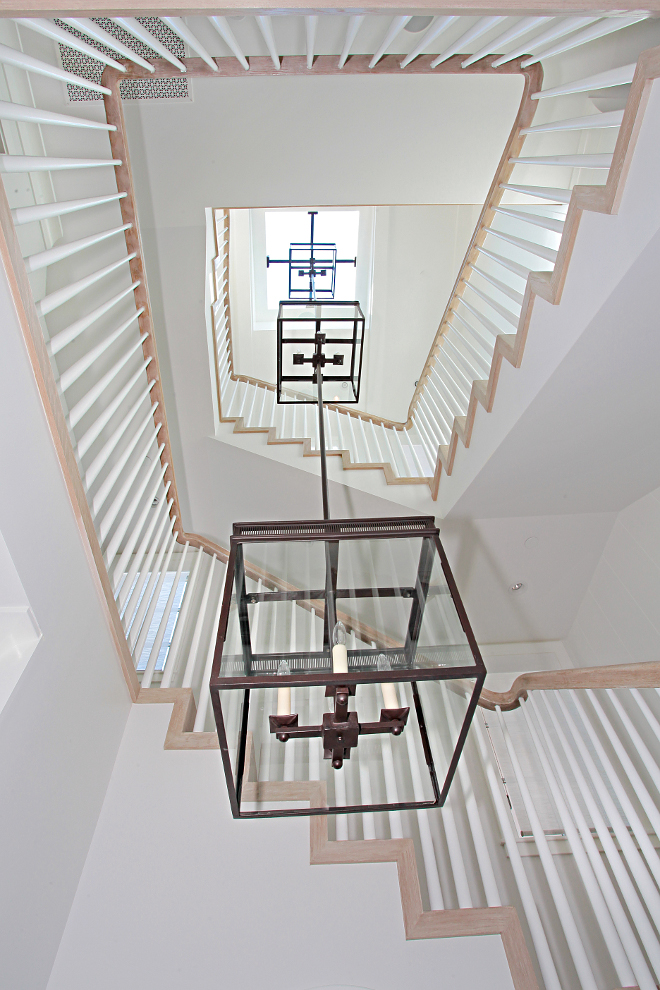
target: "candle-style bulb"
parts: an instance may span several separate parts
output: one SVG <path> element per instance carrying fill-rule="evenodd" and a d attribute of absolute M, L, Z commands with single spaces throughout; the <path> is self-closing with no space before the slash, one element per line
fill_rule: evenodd
<path fill-rule="evenodd" d="M 395 686 L 392 682 L 386 682 L 381 685 L 383 698 L 384 708 L 391 710 L 399 708 L 399 702 Z M 390 661 L 384 653 L 380 653 L 377 659 L 377 669 L 383 672 L 392 670 Z"/>
<path fill-rule="evenodd" d="M 290 675 L 291 673 L 289 665 L 286 660 L 282 659 L 279 663 L 277 673 L 279 675 Z"/>
<path fill-rule="evenodd" d="M 332 637 L 334 646 L 339 645 L 346 646 L 346 629 L 342 621 L 337 621 L 334 627 Z"/>
<path fill-rule="evenodd" d="M 338 674 L 348 673 L 348 657 L 346 643 L 346 628 L 342 622 L 338 621 L 334 627 L 332 637 L 333 642 L 332 653 L 332 661 L 333 673 Z"/>

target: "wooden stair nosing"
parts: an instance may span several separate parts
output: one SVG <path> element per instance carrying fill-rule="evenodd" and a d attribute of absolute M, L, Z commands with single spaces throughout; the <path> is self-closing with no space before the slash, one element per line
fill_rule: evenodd
<path fill-rule="evenodd" d="M 529 272 L 518 330 L 515 334 L 499 334 L 496 341 L 484 404 L 480 395 L 476 396 L 488 412 L 492 411 L 502 358 L 506 358 L 514 367 L 520 368 L 535 296 L 539 295 L 552 305 L 559 305 L 582 214 L 585 210 L 610 214 L 617 213 L 620 203 L 653 80 L 660 76 L 660 46 L 641 53 L 639 58 L 606 183 L 601 186 L 577 186 L 573 188 L 555 264 L 551 272 Z M 466 438 L 469 446 L 477 404 L 472 402 L 477 382 L 473 382 L 466 425 L 461 432 L 454 425 L 449 447 L 452 454 L 444 458 L 439 453 L 432 489 L 432 498 L 437 500 L 442 470 L 451 475 L 455 458 L 456 440 Z"/>

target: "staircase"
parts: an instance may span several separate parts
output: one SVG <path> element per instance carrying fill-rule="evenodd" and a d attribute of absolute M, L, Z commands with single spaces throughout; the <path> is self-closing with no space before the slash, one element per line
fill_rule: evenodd
<path fill-rule="evenodd" d="M 398 491 L 396 499 L 421 508 L 436 500 L 442 474 L 451 475 L 459 443 L 469 448 L 478 407 L 493 410 L 502 360 L 519 369 L 528 335 L 534 332 L 533 306 L 536 296 L 559 306 L 582 211 L 617 212 L 650 84 L 657 73 L 656 49 L 643 53 L 637 62 L 600 71 L 558 86 L 541 85 L 540 64 L 533 55 L 524 64 L 531 65 L 518 116 L 411 402 L 407 422 L 396 423 L 341 405 L 328 406 L 326 425 L 329 455 L 338 458 L 343 471 L 378 471 L 387 485 L 424 485 L 417 497 Z M 212 302 L 219 439 L 244 444 L 269 456 L 282 457 L 281 444 L 296 444 L 304 459 L 318 456 L 318 428 L 308 407 L 277 407 L 272 384 L 234 373 L 229 302 L 229 211 L 215 210 L 214 214 L 215 256 L 208 260 L 216 297 Z M 549 48 L 548 62 L 567 50 L 574 51 L 600 36 L 594 25 Z M 624 108 L 597 112 L 585 94 L 594 93 L 605 101 L 609 91 Z M 380 486 L 346 475 L 343 483 L 378 491 Z M 245 439 L 245 434 L 265 433 L 270 451 Z M 223 424 L 233 424 L 231 437 Z M 288 461 L 301 467 L 297 457 Z"/>
<path fill-rule="evenodd" d="M 102 589 L 128 687 L 135 702 L 173 704 L 166 748 L 216 749 L 206 687 L 213 654 L 227 551 L 210 540 L 183 531 L 131 179 L 121 141 L 120 66 L 106 68 L 101 84 L 109 120 L 42 109 L 30 102 L 32 76 L 73 82 L 61 67 L 23 51 L 13 25 L 2 24 L 2 117 L 7 150 L 0 158 L 5 190 L 0 190 L 0 246 L 56 451 Z M 535 675 L 504 696 L 485 696 L 475 726 L 448 805 L 438 812 L 341 817 L 312 824 L 312 862 L 398 861 L 408 938 L 494 933 L 502 933 L 516 990 L 533 990 L 540 979 L 547 990 L 613 990 L 621 986 L 652 990 L 660 978 L 660 866 L 656 846 L 660 822 L 658 665 L 647 665 Z M 492 409 L 502 357 L 518 367 L 527 335 L 533 333 L 532 304 L 535 293 L 558 305 L 581 210 L 616 211 L 651 82 L 660 72 L 657 49 L 622 67 L 610 66 L 572 82 L 534 91 L 532 72 L 519 120 L 495 180 L 405 423 L 392 423 L 336 406 L 327 408 L 330 451 L 345 469 L 379 471 L 388 484 L 419 486 L 429 499 L 437 493 L 441 472 L 451 472 L 459 439 L 468 446 L 477 403 Z M 229 228 L 225 211 L 214 216 L 217 252 L 213 261 L 213 338 L 219 427 L 241 437 L 264 433 L 267 445 L 302 444 L 303 459 L 319 455 L 315 425 L 303 412 L 277 413 L 271 384 L 235 375 L 232 362 L 227 263 Z M 569 107 L 585 93 L 631 85 L 625 109 L 577 117 Z M 292 770 L 275 750 L 257 754 L 271 781 L 285 788 L 293 782 Z M 65 177 L 83 168 L 99 178 L 94 196 L 75 198 Z M 357 761 L 330 780 L 332 786 L 359 793 L 366 783 Z M 278 575 L 247 567 L 249 590 L 285 588 Z M 582 44 L 613 27 L 615 20 L 593 18 L 581 31 Z M 438 723 L 460 717 L 455 695 L 446 690 Z M 68 134 L 65 154 L 49 154 L 49 127 Z M 312 801 L 319 784 L 307 762 L 305 780 Z M 554 107 L 542 123 L 531 113 L 535 105 Z M 74 84 L 98 93 L 100 85 L 74 76 Z M 367 781 L 374 790 L 391 786 L 384 776 Z M 561 857 L 571 851 L 571 874 L 562 874 Z M 170 61 L 154 60 L 161 78 L 170 72 Z M 348 628 L 352 648 L 359 648 L 360 628 Z M 410 754 L 409 787 L 415 790 L 414 755 Z M 574 187 L 596 173 L 600 185 Z M 548 171 L 558 176 L 550 186 L 539 184 Z"/>

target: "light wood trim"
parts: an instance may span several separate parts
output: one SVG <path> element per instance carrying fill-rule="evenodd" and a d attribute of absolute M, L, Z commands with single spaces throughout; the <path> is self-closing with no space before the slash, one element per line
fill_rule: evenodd
<path fill-rule="evenodd" d="M 134 292 L 136 308 L 145 307 L 138 321 L 140 335 L 147 334 L 142 346 L 144 358 L 151 358 L 148 376 L 156 381 L 151 393 L 158 407 L 154 412 L 154 421 L 158 420 L 161 424 L 159 440 L 164 446 L 161 456 L 161 465 L 168 464 L 163 480 L 164 484 L 170 483 L 169 497 L 173 500 L 170 516 L 176 516 L 182 530 L 182 516 L 174 471 L 172 450 L 168 426 L 165 398 L 163 393 L 157 349 L 141 239 L 122 103 L 119 91 L 119 84 L 125 75 L 118 70 L 107 65 L 102 76 L 102 84 L 111 90 L 111 95 L 103 95 L 107 122 L 117 128 L 108 134 L 113 159 L 120 160 L 121 164 L 115 167 L 117 190 L 126 194 L 119 202 L 123 224 L 132 224 L 124 233 L 128 254 L 135 253 L 136 257 L 129 262 L 132 280 L 140 283 Z M 179 542 L 185 543 L 188 535 L 179 533 Z"/>
<path fill-rule="evenodd" d="M 159 59 L 153 62 L 155 69 L 153 74 L 133 63 L 125 63 L 128 70 L 124 73 L 106 66 L 101 83 L 112 91 L 103 97 L 107 121 L 117 128 L 109 134 L 113 156 L 123 163 L 116 168 L 117 190 L 126 194 L 120 201 L 123 222 L 133 224 L 125 233 L 127 250 L 137 256 L 130 262 L 133 279 L 141 281 L 136 293 L 136 305 L 145 307 L 139 323 L 140 332 L 149 334 L 143 345 L 144 357 L 151 357 L 157 380 L 153 390 L 154 397 L 159 403 L 158 415 L 161 422 L 161 440 L 165 444 L 160 463 L 169 463 L 164 480 L 171 482 L 172 513 L 181 521 L 181 512 L 173 466 L 173 459 L 161 382 L 151 309 L 146 278 L 125 123 L 119 87 L 124 78 L 179 78 L 181 73 L 165 60 Z M 529 98 L 530 92 L 540 87 L 542 76 L 540 65 L 522 70 L 517 59 L 494 70 L 489 62 L 481 62 L 464 69 L 460 68 L 464 55 L 455 55 L 435 69 L 430 68 L 434 55 L 421 56 L 402 71 L 397 56 L 385 56 L 372 71 L 369 67 L 370 57 L 361 55 L 350 58 L 350 74 L 380 74 L 403 73 L 413 75 L 434 73 L 447 74 L 463 73 L 500 75 L 522 74 L 525 78 L 525 88 L 514 126 L 491 189 L 491 199 L 497 195 L 499 183 L 503 181 L 502 162 L 520 151 L 521 144 L 512 144 L 512 137 L 531 122 L 536 105 Z M 336 56 L 318 56 L 311 71 L 307 67 L 305 57 L 283 57 L 281 70 L 277 71 L 269 57 L 250 58 L 250 73 L 261 75 L 341 75 L 346 69 L 338 70 Z M 309 438 L 278 438 L 273 427 L 246 427 L 242 417 L 223 417 L 219 383 L 221 371 L 214 328 L 213 343 L 218 410 L 222 422 L 235 422 L 234 432 L 267 432 L 267 443 L 304 443 L 303 456 L 321 456 L 312 447 Z M 433 479 L 397 476 L 389 463 L 352 463 L 349 450 L 327 452 L 332 456 L 341 456 L 343 470 L 383 470 L 387 485 L 429 485 L 434 492 Z M 235 58 L 215 58 L 218 69 L 216 73 L 200 58 L 185 58 L 188 77 L 244 76 L 245 72 Z M 227 298 L 227 315 L 231 379 L 274 390 L 273 384 L 249 376 L 235 374 L 229 298 Z M 348 407 L 342 407 L 340 411 L 392 429 L 401 430 L 413 424 L 410 415 L 404 424 Z M 179 542 L 189 541 L 194 546 L 199 545 L 194 534 L 179 532 Z M 214 216 L 214 233 L 217 255 L 221 254 L 217 226 Z M 229 226 L 229 210 L 222 209 L 228 227 L 224 235 L 228 248 Z M 227 251 L 227 281 L 229 281 L 229 255 Z M 333 411 L 339 406 L 329 403 L 328 408 Z"/>
<path fill-rule="evenodd" d="M 619 208 L 653 80 L 660 76 L 660 46 L 646 51 L 640 55 L 619 132 L 607 181 L 603 186 L 575 186 L 572 192 L 555 265 L 551 272 L 531 272 L 528 278 L 517 332 L 513 334 L 501 334 L 497 337 L 488 382 L 473 382 L 465 424 L 458 427 L 455 420 L 450 443 L 440 448 L 432 488 L 432 499 L 437 499 L 442 470 L 451 475 L 459 438 L 465 447 L 469 446 L 478 403 L 490 412 L 493 406 L 502 360 L 505 359 L 517 369 L 521 364 L 535 297 L 539 296 L 554 306 L 560 302 L 583 210 L 615 215 Z M 466 258 L 468 268 L 475 258 Z"/>
<path fill-rule="evenodd" d="M 193 732 L 196 713 L 196 705 L 193 693 L 191 688 L 141 688 L 134 702 L 140 704 L 174 704 L 164 744 L 165 750 L 205 750 L 220 749 L 216 732 Z"/>
<path fill-rule="evenodd" d="M 55 378 L 45 342 L 3 184 L 0 180 L 0 257 L 7 276 L 10 292 L 53 443 L 90 570 L 91 577 L 99 598 L 116 649 L 119 662 L 131 699 L 135 700 L 139 690 L 139 685 L 86 497 L 57 389 Z"/>
<path fill-rule="evenodd" d="M 397 866 L 405 935 L 407 939 L 438 938 L 501 934 L 515 990 L 539 990 L 532 963 L 516 910 L 513 906 L 439 911 L 423 911 L 418 871 L 413 839 L 329 841 L 327 816 L 312 816 L 310 820 L 310 865 L 374 863 L 394 862 Z M 219 749 L 216 733 L 191 733 L 190 728 L 194 722 L 195 705 L 191 689 L 147 689 L 140 692 L 138 703 L 174 703 L 164 749 Z M 310 807 L 321 808 L 327 805 L 325 781 L 258 782 L 252 743 L 252 733 L 248 733 L 245 761 L 247 774 L 243 782 L 242 794 L 245 801 L 309 801 Z"/>
<path fill-rule="evenodd" d="M 148 16 L 207 15 L 220 13 L 224 15 L 273 13 L 280 14 L 305 14 L 310 12 L 334 14 L 339 13 L 371 14 L 421 12 L 477 16 L 484 14 L 500 14 L 506 16 L 520 16 L 534 13 L 560 16 L 587 11 L 637 11 L 636 0 L 604 0 L 583 0 L 577 5 L 560 4 L 555 0 L 511 0 L 505 7 L 497 0 L 462 0 L 460 6 L 439 7 L 431 0 L 422 0 L 413 4 L 404 4 L 395 0 L 379 0 L 377 5 L 338 8 L 335 0 L 317 0 L 313 7 L 303 0 L 296 0 L 285 7 L 278 5 L 277 0 L 263 0 L 258 8 L 242 0 L 237 0 L 228 8 L 219 8 L 215 0 L 179 0 L 177 7 L 159 6 L 152 7 L 137 0 L 123 0 L 118 11 L 125 16 Z M 62 11 L 62 7 L 54 5 L 50 0 L 32 0 L 23 6 L 2 0 L 0 11 L 3 17 L 30 17 L 49 16 Z M 108 8 L 105 0 L 68 0 L 65 12 L 79 16 L 112 16 L 117 14 L 118 7 Z M 660 9 L 659 0 L 649 0 L 645 8 L 654 11 Z"/>
<path fill-rule="evenodd" d="M 467 250 L 454 286 L 410 404 L 408 418 L 409 423 L 418 402 L 419 396 L 435 362 L 438 351 L 442 345 L 442 338 L 448 329 L 447 323 L 453 307 L 463 294 L 466 286 L 466 273 L 478 256 L 477 247 L 482 245 L 495 215 L 494 211 L 501 201 L 504 191 L 500 187 L 509 180 L 514 167 L 510 162 L 510 158 L 519 157 L 526 137 L 521 131 L 531 125 L 538 106 L 538 101 L 532 100 L 532 94 L 541 89 L 543 80 L 543 70 L 540 62 L 520 71 L 525 77 L 525 85 L 517 114 Z M 517 61 L 510 64 L 518 65 Z"/>
<path fill-rule="evenodd" d="M 211 69 L 200 57 L 183 58 L 187 69 L 186 76 L 190 78 L 205 76 L 216 79 L 225 76 L 245 78 L 256 75 L 278 76 L 291 75 L 313 76 L 330 75 L 344 76 L 354 74 L 378 75 L 473 74 L 507 75 L 514 74 L 533 75 L 539 70 L 535 67 L 521 70 L 519 58 L 494 69 L 489 61 L 482 60 L 463 69 L 460 62 L 466 58 L 465 54 L 454 55 L 435 68 L 430 68 L 435 55 L 421 55 L 402 70 L 400 66 L 401 55 L 384 55 L 373 69 L 368 66 L 372 56 L 368 54 L 357 54 L 349 57 L 344 68 L 338 69 L 338 55 L 319 55 L 315 57 L 312 69 L 307 69 L 306 56 L 282 56 L 280 70 L 275 68 L 270 56 L 248 56 L 249 70 L 244 70 L 235 57 L 215 57 L 214 61 L 218 67 L 217 71 Z M 127 67 L 127 71 L 121 74 L 121 78 L 180 78 L 181 72 L 165 59 L 150 60 L 154 68 L 153 74 L 134 63 L 118 59 Z M 119 70 L 109 69 L 114 74 Z"/>
<path fill-rule="evenodd" d="M 555 690 L 621 688 L 649 688 L 660 687 L 660 661 L 648 662 L 524 673 L 517 677 L 508 691 L 499 693 L 483 689 L 479 701 L 479 706 L 493 711 L 497 705 L 506 711 L 519 707 L 520 699 L 526 699 L 528 690 Z"/>
<path fill-rule="evenodd" d="M 520 58 L 495 69 L 490 62 L 479 62 L 462 70 L 461 64 L 465 55 L 454 55 L 434 70 L 429 67 L 435 56 L 430 55 L 419 58 L 401 71 L 397 56 L 387 56 L 380 61 L 374 70 L 369 69 L 370 56 L 354 56 L 348 64 L 352 74 L 377 71 L 382 73 L 405 72 L 416 74 L 440 71 L 445 74 L 471 72 L 477 74 L 522 74 L 527 80 L 516 119 L 490 189 L 489 195 L 470 243 L 470 248 L 479 234 L 479 226 L 492 199 L 491 207 L 497 205 L 502 195 L 499 185 L 507 179 L 513 167 L 508 164 L 509 157 L 520 154 L 524 138 L 520 138 L 520 130 L 531 123 L 537 104 L 530 99 L 530 94 L 541 86 L 542 70 L 539 64 L 527 69 L 520 69 Z M 401 431 L 412 426 L 412 410 L 419 392 L 418 385 L 411 401 L 409 414 L 405 422 L 395 421 L 365 412 L 355 407 L 327 404 L 328 409 Z M 308 70 L 304 58 L 287 58 L 287 67 L 290 74 L 341 74 L 346 69 L 338 70 L 335 56 L 321 56 L 316 59 L 313 70 Z M 273 385 L 253 377 L 235 374 L 233 362 L 233 348 L 228 301 L 227 305 L 230 352 L 231 380 L 241 381 L 275 390 Z M 408 478 L 397 478 L 392 470 L 385 471 L 387 484 L 428 484 L 428 479 Z M 240 423 L 233 432 L 266 432 L 269 428 L 246 428 L 239 417 L 221 417 L 222 421 Z M 352 464 L 347 454 L 343 469 L 381 469 L 381 464 Z M 269 58 L 259 63 L 259 71 L 269 75 L 278 74 Z M 420 385 L 437 345 L 439 330 L 420 378 Z M 201 75 L 214 75 L 203 62 L 199 67 Z M 231 75 L 241 75 L 230 60 Z M 170 67 L 162 66 L 166 76 L 174 76 Z M 221 376 L 216 353 L 216 381 Z M 517 145 L 512 143 L 515 135 L 520 139 Z M 137 74 L 145 76 L 144 70 L 137 69 Z M 467 262 L 464 258 L 461 273 Z M 227 217 L 229 210 L 221 210 Z M 219 246 L 216 235 L 216 244 L 219 254 Z M 270 435 L 268 443 L 274 442 Z M 215 59 L 218 64 L 223 60 Z"/>

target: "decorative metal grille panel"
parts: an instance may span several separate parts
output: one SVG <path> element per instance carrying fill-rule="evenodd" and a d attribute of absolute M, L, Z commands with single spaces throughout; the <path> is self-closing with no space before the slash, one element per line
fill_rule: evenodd
<path fill-rule="evenodd" d="M 121 82 L 120 92 L 123 99 L 189 99 L 190 93 L 187 79 L 183 77 L 162 79 L 128 79 Z M 89 81 L 100 84 L 104 64 L 61 43 L 60 50 L 63 68 Z M 137 17 L 139 23 L 176 57 L 182 58 L 186 55 L 183 42 L 159 17 Z M 109 18 L 92 18 L 100 27 L 142 57 L 151 58 L 160 56 L 154 51 Z M 62 21 L 54 19 L 58 26 L 110 57 L 119 58 L 115 52 Z M 68 95 L 70 102 L 101 100 L 102 95 L 71 84 L 67 84 Z"/>

